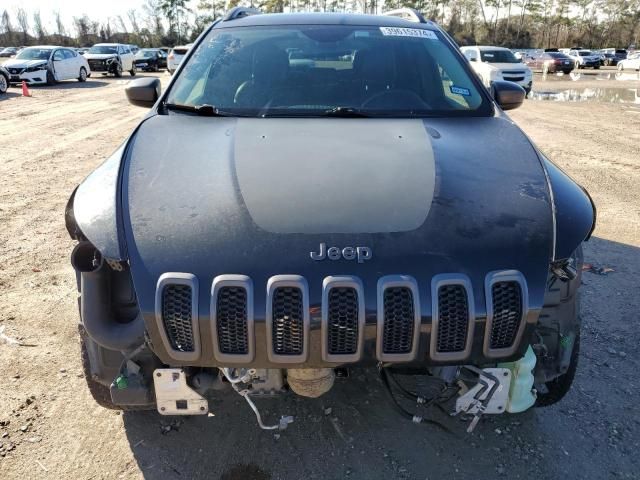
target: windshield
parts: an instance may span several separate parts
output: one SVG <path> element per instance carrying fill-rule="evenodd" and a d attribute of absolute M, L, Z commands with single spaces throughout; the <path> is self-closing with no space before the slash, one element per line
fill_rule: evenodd
<path fill-rule="evenodd" d="M 156 55 L 156 50 L 150 49 L 142 49 L 137 52 L 135 56 L 138 58 L 152 57 Z"/>
<path fill-rule="evenodd" d="M 117 47 L 115 46 L 106 46 L 96 45 L 92 47 L 91 47 L 88 53 L 93 54 L 117 54 Z"/>
<path fill-rule="evenodd" d="M 482 61 L 490 63 L 521 63 L 510 50 L 481 50 L 480 52 Z"/>
<path fill-rule="evenodd" d="M 579 54 L 579 56 L 590 56 L 593 54 L 589 51 L 582 51 L 578 52 Z"/>
<path fill-rule="evenodd" d="M 198 47 L 168 93 L 167 103 L 190 106 L 210 105 L 229 113 L 252 116 L 317 116 L 337 108 L 356 109 L 361 115 L 397 117 L 464 114 L 487 115 L 492 113 L 491 105 L 480 93 L 461 62 L 438 32 L 414 28 L 394 28 L 338 25 L 301 25 L 291 26 L 213 29 Z"/>
<path fill-rule="evenodd" d="M 17 54 L 15 58 L 23 60 L 48 60 L 50 56 L 52 51 L 51 49 L 31 48 L 26 48 Z"/>

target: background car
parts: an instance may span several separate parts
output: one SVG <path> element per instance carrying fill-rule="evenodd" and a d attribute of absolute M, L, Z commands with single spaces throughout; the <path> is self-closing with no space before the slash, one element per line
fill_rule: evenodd
<path fill-rule="evenodd" d="M 6 47 L 0 51 L 0 57 L 11 57 L 15 56 L 19 49 L 16 47 Z"/>
<path fill-rule="evenodd" d="M 640 52 L 639 52 L 628 55 L 626 59 L 619 61 L 617 65 L 619 73 L 626 70 L 640 70 Z"/>
<path fill-rule="evenodd" d="M 167 56 L 161 49 L 150 49 L 144 48 L 137 52 L 134 58 L 134 63 L 138 69 L 146 71 L 159 71 L 160 68 L 167 68 Z"/>
<path fill-rule="evenodd" d="M 6 93 L 7 89 L 8 89 L 10 82 L 9 80 L 10 76 L 6 69 L 1 65 L 0 66 L 0 94 Z"/>
<path fill-rule="evenodd" d="M 527 94 L 532 90 L 532 73 L 530 68 L 515 57 L 512 51 L 504 47 L 488 46 L 465 46 L 460 49 L 467 59 L 471 62 L 471 66 L 481 79 L 488 89 L 494 81 L 501 80 L 509 81 L 517 84 L 524 88 Z"/>
<path fill-rule="evenodd" d="M 167 69 L 172 75 L 180 64 L 185 55 L 186 55 L 193 44 L 186 44 L 188 45 L 174 47 L 170 52 L 168 56 L 167 63 Z"/>
<path fill-rule="evenodd" d="M 87 59 L 92 71 L 101 73 L 105 76 L 109 73 L 121 78 L 123 71 L 128 71 L 132 77 L 136 75 L 136 67 L 134 63 L 134 55 L 131 51 L 128 45 L 113 43 L 101 43 L 93 46 L 83 57 Z"/>
<path fill-rule="evenodd" d="M 74 79 L 84 83 L 91 73 L 87 60 L 69 47 L 41 46 L 28 47 L 22 50 L 12 59 L 3 64 L 10 75 L 9 83 L 20 83 L 24 81 L 29 84 L 45 84 L 52 85 L 59 81 Z"/>
<path fill-rule="evenodd" d="M 535 70 L 539 70 L 545 73 L 555 73 L 561 71 L 566 74 L 570 73 L 574 68 L 574 62 L 572 58 L 560 52 L 544 52 L 543 54 L 533 59 L 526 62 L 529 67 Z"/>
<path fill-rule="evenodd" d="M 574 64 L 576 69 L 589 68 L 599 69 L 601 65 L 600 62 L 601 61 L 599 56 L 593 54 L 590 50 L 580 49 L 574 49 L 569 51 L 568 56 L 574 60 Z"/>

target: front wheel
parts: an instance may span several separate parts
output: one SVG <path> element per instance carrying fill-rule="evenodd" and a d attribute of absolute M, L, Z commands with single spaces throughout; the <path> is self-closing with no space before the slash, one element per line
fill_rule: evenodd
<path fill-rule="evenodd" d="M 8 90 L 9 84 L 8 79 L 2 74 L 0 74 L 0 94 L 4 94 Z"/>
<path fill-rule="evenodd" d="M 617 69 L 619 72 L 623 72 L 624 70 L 624 65 L 619 63 L 617 67 Z"/>
<path fill-rule="evenodd" d="M 134 77 L 136 74 L 136 67 L 137 66 L 133 65 L 131 70 L 129 72 L 131 77 Z"/>
<path fill-rule="evenodd" d="M 538 393 L 536 402 L 536 406 L 540 407 L 544 407 L 552 405 L 563 399 L 570 390 L 574 380 L 577 368 L 580 348 L 580 331 L 578 331 L 573 342 L 573 348 L 568 369 L 564 374 L 544 384 L 547 390 L 545 393 Z"/>
<path fill-rule="evenodd" d="M 122 67 L 119 63 L 115 68 L 114 71 L 114 76 L 118 78 L 122 77 L 122 72 L 123 74 Z"/>
<path fill-rule="evenodd" d="M 46 78 L 46 84 L 49 86 L 55 85 L 56 81 L 55 77 L 51 71 L 47 71 Z"/>
<path fill-rule="evenodd" d="M 81 67 L 79 74 L 78 81 L 82 83 L 82 82 L 86 82 L 87 78 L 87 73 L 85 68 L 83 67 Z"/>

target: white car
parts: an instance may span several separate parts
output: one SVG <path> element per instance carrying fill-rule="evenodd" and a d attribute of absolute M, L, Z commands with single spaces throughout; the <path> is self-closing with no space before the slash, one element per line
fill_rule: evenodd
<path fill-rule="evenodd" d="M 628 54 L 627 58 L 618 62 L 617 67 L 620 72 L 627 70 L 640 70 L 640 52 L 636 52 L 631 54 Z"/>
<path fill-rule="evenodd" d="M 529 67 L 521 62 L 509 49 L 503 47 L 489 46 L 463 46 L 460 50 L 470 62 L 472 67 L 487 88 L 490 88 L 492 82 L 499 80 L 514 82 L 524 88 L 527 94 L 532 90 L 532 73 Z"/>
<path fill-rule="evenodd" d="M 570 50 L 568 54 L 574 61 L 576 69 L 580 69 L 590 67 L 595 69 L 599 69 L 601 65 L 601 60 L 599 55 L 592 52 L 589 50 L 582 49 L 578 50 Z"/>
<path fill-rule="evenodd" d="M 10 75 L 9 83 L 20 83 L 24 81 L 28 84 L 45 84 L 52 85 L 59 81 L 75 79 L 83 83 L 90 76 L 91 70 L 85 58 L 70 48 L 55 46 L 35 46 L 22 49 L 14 58 L 2 64 Z"/>
<path fill-rule="evenodd" d="M 183 59 L 193 45 L 194 44 L 186 44 L 188 45 L 174 47 L 170 52 L 167 59 L 167 70 L 172 74 L 175 72 Z"/>
<path fill-rule="evenodd" d="M 136 75 L 136 67 L 134 61 L 134 55 L 131 50 L 129 45 L 113 43 L 100 43 L 91 47 L 88 52 L 84 54 L 84 58 L 88 61 L 92 71 L 101 73 L 104 75 L 111 73 L 117 77 L 121 77 L 124 71 L 128 71 L 132 77 Z"/>

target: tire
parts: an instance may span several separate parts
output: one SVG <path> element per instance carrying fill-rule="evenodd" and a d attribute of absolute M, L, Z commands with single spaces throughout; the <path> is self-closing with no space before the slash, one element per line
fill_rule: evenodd
<path fill-rule="evenodd" d="M 2 74 L 0 74 L 0 94 L 2 94 L 6 93 L 9 87 L 9 83 L 8 78 L 7 78 Z"/>
<path fill-rule="evenodd" d="M 545 296 L 545 304 L 540 316 L 541 323 L 545 323 L 543 319 L 549 319 L 553 322 L 557 322 L 559 318 L 567 318 L 567 308 L 575 322 L 574 329 L 575 335 L 573 343 L 573 347 L 566 372 L 544 383 L 547 393 L 538 393 L 535 407 L 544 407 L 552 405 L 562 400 L 569 391 L 573 383 L 578 365 L 580 346 L 580 331 L 579 300 L 578 289 L 581 283 L 581 272 L 583 260 L 582 247 L 578 247 L 575 254 L 577 261 L 578 276 L 574 280 L 565 283 L 558 280 L 556 286 L 550 285 Z"/>
<path fill-rule="evenodd" d="M 536 407 L 543 407 L 550 406 L 562 400 L 569 391 L 573 383 L 578 364 L 580 345 L 580 332 L 579 329 L 575 339 L 569 367 L 566 373 L 551 381 L 544 384 L 548 389 L 547 393 L 543 394 L 538 393 L 536 401 Z"/>
<path fill-rule="evenodd" d="M 136 76 L 136 69 L 135 65 L 133 65 L 131 70 L 129 72 L 130 76 L 132 77 Z"/>
<path fill-rule="evenodd" d="M 159 72 L 159 67 L 158 63 L 156 63 L 153 68 L 154 73 L 155 72 Z"/>
<path fill-rule="evenodd" d="M 47 70 L 46 79 L 46 85 L 51 86 L 55 85 L 57 83 L 55 77 L 51 71 Z"/>
<path fill-rule="evenodd" d="M 87 81 L 87 73 L 85 68 L 83 67 L 80 68 L 79 76 L 77 80 L 82 83 Z"/>
<path fill-rule="evenodd" d="M 624 65 L 620 63 L 617 65 L 617 69 L 619 72 L 623 72 L 624 70 Z"/>
<path fill-rule="evenodd" d="M 123 67 L 119 64 L 118 64 L 115 69 L 114 72 L 114 76 L 117 78 L 121 78 L 123 73 L 122 68 Z"/>
<path fill-rule="evenodd" d="M 109 388 L 93 379 L 91 373 L 89 354 L 86 344 L 87 339 L 87 335 L 82 325 L 80 325 L 79 330 L 81 341 L 81 360 L 83 372 L 89 391 L 95 402 L 102 407 L 110 410 L 131 411 L 138 411 L 151 410 L 151 408 L 142 406 L 127 406 L 117 405 L 112 402 Z"/>

